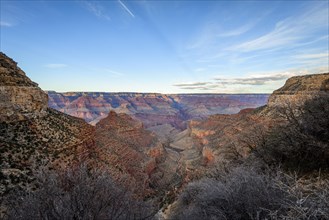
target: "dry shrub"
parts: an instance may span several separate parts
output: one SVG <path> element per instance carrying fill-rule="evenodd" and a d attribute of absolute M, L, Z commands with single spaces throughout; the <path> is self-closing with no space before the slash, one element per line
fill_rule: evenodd
<path fill-rule="evenodd" d="M 311 183 L 311 189 L 305 189 L 305 184 L 298 179 L 284 173 L 279 170 L 274 173 L 263 173 L 256 171 L 249 167 L 240 167 L 226 173 L 221 173 L 215 178 L 205 178 L 189 184 L 172 207 L 170 219 L 263 219 L 329 219 L 329 183 L 324 180 L 321 187 L 315 187 L 316 183 Z"/>
<path fill-rule="evenodd" d="M 127 190 L 117 185 L 107 173 L 92 171 L 85 166 L 80 167 L 59 173 L 54 171 L 47 171 L 43 170 L 38 172 L 37 177 L 37 183 L 38 187 L 33 191 L 28 192 L 22 191 L 17 191 L 11 194 L 7 200 L 8 214 L 8 219 L 102 219 L 148 219 L 155 213 L 150 204 L 135 197 Z"/>

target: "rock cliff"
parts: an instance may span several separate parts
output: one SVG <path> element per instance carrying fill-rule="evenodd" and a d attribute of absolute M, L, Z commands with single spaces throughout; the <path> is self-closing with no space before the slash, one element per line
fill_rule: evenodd
<path fill-rule="evenodd" d="M 44 115 L 48 105 L 48 98 L 47 94 L 40 89 L 37 84 L 31 81 L 19 67 L 17 67 L 17 63 L 15 62 L 4 54 L 0 52 L 0 117 L 0 121 L 11 121 L 22 120 L 32 114 L 37 112 Z"/>
<path fill-rule="evenodd" d="M 314 96 L 327 96 L 329 91 L 329 78 L 328 74 L 316 74 L 314 75 L 298 76 L 289 78 L 286 82 L 284 86 L 273 92 L 269 99 L 268 104 L 268 108 L 273 108 L 283 106 L 288 104 L 301 105 L 306 101 L 310 99 L 314 98 Z"/>
<path fill-rule="evenodd" d="M 94 149 L 94 127 L 87 124 L 84 120 L 64 114 L 48 107 L 48 95 L 40 89 L 37 84 L 30 80 L 14 61 L 1 52 L 0 54 L 0 133 L 1 169 L 0 196 L 4 195 L 14 187 L 29 188 L 33 180 L 32 171 L 41 166 L 45 165 L 50 168 L 62 168 L 83 161 L 88 160 L 90 152 Z"/>

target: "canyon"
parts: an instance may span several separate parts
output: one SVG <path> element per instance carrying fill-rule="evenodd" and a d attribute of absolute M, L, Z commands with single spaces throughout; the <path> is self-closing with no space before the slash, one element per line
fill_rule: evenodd
<path fill-rule="evenodd" d="M 94 125 L 101 119 L 105 117 L 112 110 L 118 113 L 125 113 L 142 122 L 146 128 L 155 131 L 163 129 L 172 129 L 183 130 L 187 128 L 187 121 L 191 119 L 204 119 L 211 115 L 218 114 L 231 114 L 238 113 L 241 109 L 258 107 L 266 104 L 269 94 L 174 94 L 144 93 L 115 93 L 93 92 L 73 92 L 59 93 L 52 91 L 48 91 L 49 101 L 49 107 L 53 108 L 67 114 L 77 117 L 82 118 L 87 122 Z"/>
<path fill-rule="evenodd" d="M 109 173 L 115 181 L 131 189 L 136 196 L 144 198 L 154 197 L 159 199 L 162 207 L 173 202 L 172 195 L 178 192 L 196 176 L 202 175 L 217 164 L 247 158 L 267 131 L 278 125 L 288 123 L 281 116 L 283 107 L 301 112 L 305 103 L 314 99 L 329 100 L 329 73 L 293 77 L 287 80 L 286 85 L 270 94 L 242 94 L 238 95 L 220 94 L 187 94 L 177 95 L 130 93 L 99 93 L 77 92 L 68 93 L 44 92 L 18 67 L 16 62 L 0 52 L 0 134 L 1 168 L 0 196 L 5 196 L 13 189 L 35 190 L 34 179 L 34 171 L 41 167 L 58 170 L 81 164 Z"/>

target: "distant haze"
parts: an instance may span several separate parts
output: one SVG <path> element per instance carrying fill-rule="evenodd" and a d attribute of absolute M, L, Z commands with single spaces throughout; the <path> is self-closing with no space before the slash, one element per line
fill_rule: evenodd
<path fill-rule="evenodd" d="M 283 85 L 286 79 L 295 75 L 328 72 L 329 24 L 329 1 L 144 1 L 13 1 L 0 1 L 0 40 L 0 50 L 15 60 L 22 69 L 44 90 L 52 90 L 60 92 L 73 91 L 124 92 L 192 93 L 269 93 Z"/>

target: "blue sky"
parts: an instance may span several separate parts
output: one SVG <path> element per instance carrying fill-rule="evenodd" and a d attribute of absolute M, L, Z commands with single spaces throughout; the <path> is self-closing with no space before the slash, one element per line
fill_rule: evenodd
<path fill-rule="evenodd" d="M 168 1 L 130 1 L 124 0 L 98 1 L 8 1 L 1 0 L 0 35 L 0 50 L 13 58 L 32 80 L 38 83 L 43 90 L 70 91 L 140 92 L 183 93 L 269 93 L 281 86 L 288 77 L 295 75 L 315 73 L 328 71 L 329 29 L 329 1 Z"/>

